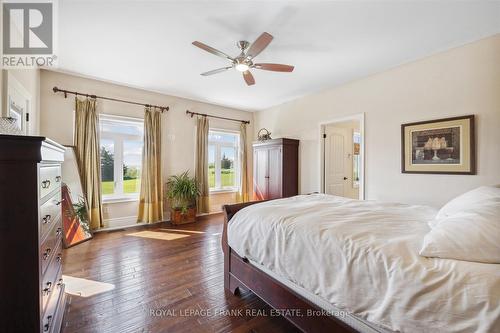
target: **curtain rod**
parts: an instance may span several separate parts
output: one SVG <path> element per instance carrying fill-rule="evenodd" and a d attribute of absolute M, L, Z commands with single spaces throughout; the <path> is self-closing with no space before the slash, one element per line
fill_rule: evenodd
<path fill-rule="evenodd" d="M 237 119 L 223 117 L 211 115 L 201 113 L 193 112 L 186 110 L 186 114 L 188 114 L 192 117 L 191 118 L 195 115 L 197 115 L 214 118 L 226 120 L 231 121 L 242 122 L 240 123 L 250 124 L 250 121 Z"/>
<path fill-rule="evenodd" d="M 169 111 L 169 107 L 167 106 L 161 106 L 131 101 L 114 98 L 100 96 L 84 93 L 83 93 L 61 89 L 57 87 L 53 87 L 53 92 L 56 93 L 60 92 L 64 93 L 64 97 L 67 98 L 67 94 L 74 94 L 75 96 L 79 96 L 78 95 L 92 98 L 97 99 L 101 99 L 113 101 L 120 102 L 137 105 L 141 105 L 146 107 L 159 108 L 162 113 L 165 111 Z"/>

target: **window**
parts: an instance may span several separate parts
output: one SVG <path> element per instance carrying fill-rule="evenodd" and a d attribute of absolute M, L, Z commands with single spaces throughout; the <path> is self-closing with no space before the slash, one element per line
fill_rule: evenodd
<path fill-rule="evenodd" d="M 208 178 L 210 191 L 237 191 L 239 188 L 239 134 L 240 133 L 220 130 L 209 130 L 208 161 Z"/>
<path fill-rule="evenodd" d="M 105 115 L 100 115 L 100 132 L 101 174 L 101 185 L 103 200 L 130 199 L 137 199 L 140 191 L 140 181 L 143 141 L 143 121 L 138 119 Z"/>

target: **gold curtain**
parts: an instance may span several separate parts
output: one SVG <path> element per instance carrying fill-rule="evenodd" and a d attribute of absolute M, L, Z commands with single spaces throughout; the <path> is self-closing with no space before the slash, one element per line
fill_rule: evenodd
<path fill-rule="evenodd" d="M 202 116 L 197 118 L 197 131 L 196 154 L 195 177 L 200 186 L 200 191 L 201 193 L 197 200 L 197 213 L 209 213 L 209 195 L 208 172 L 208 144 L 209 122 L 207 117 Z"/>
<path fill-rule="evenodd" d="M 162 134 L 161 123 L 161 112 L 150 108 L 146 108 L 144 118 L 144 146 L 142 156 L 142 165 L 141 184 L 139 208 L 138 218 L 138 222 L 142 222 L 151 223 L 163 220 L 163 197 L 162 174 L 161 143 Z"/>
<path fill-rule="evenodd" d="M 99 129 L 99 125 L 98 114 L 96 110 L 96 99 L 90 99 L 80 100 L 75 97 L 75 122 L 74 141 L 77 161 L 80 173 L 82 188 L 87 200 L 89 220 L 91 229 L 97 229 L 103 226 L 102 219 L 101 184 L 100 152 Z"/>
<path fill-rule="evenodd" d="M 240 183 L 240 187 L 237 199 L 240 202 L 245 202 L 249 201 L 249 183 L 248 179 L 247 156 L 247 128 L 246 123 L 241 123 L 240 128 L 240 179 L 241 177 Z"/>

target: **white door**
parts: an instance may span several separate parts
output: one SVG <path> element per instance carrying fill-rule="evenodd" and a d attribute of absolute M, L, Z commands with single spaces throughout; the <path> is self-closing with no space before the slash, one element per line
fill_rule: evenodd
<path fill-rule="evenodd" d="M 26 114 L 25 109 L 21 106 L 15 103 L 15 101 L 11 100 L 10 95 L 9 97 L 9 117 L 15 119 L 16 126 L 25 134 L 27 134 L 27 129 Z"/>
<path fill-rule="evenodd" d="M 350 129 L 337 128 L 330 126 L 326 126 L 325 131 L 326 137 L 324 138 L 325 142 L 324 148 L 325 158 L 324 157 L 325 165 L 325 193 L 340 196 L 348 196 L 348 187 L 350 183 L 350 178 L 352 171 L 349 167 L 349 162 L 352 157 L 350 152 L 345 147 L 349 147 L 350 137 L 352 134 Z"/>
<path fill-rule="evenodd" d="M 13 77 L 10 74 L 8 77 L 7 107 L 8 111 L 8 116 L 13 118 L 16 120 L 16 124 L 23 134 L 31 134 L 28 115 L 30 111 L 31 100 L 31 96 L 25 88 Z"/>

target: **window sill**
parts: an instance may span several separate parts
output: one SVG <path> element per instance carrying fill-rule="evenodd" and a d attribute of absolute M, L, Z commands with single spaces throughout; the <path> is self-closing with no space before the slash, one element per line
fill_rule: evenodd
<path fill-rule="evenodd" d="M 240 192 L 239 191 L 239 189 L 215 189 L 213 190 L 209 190 L 209 195 L 214 194 L 234 193 Z"/>
<path fill-rule="evenodd" d="M 122 202 L 134 202 L 139 201 L 139 197 L 137 196 L 133 196 L 135 197 L 117 197 L 103 198 L 102 201 L 103 204 L 124 203 Z"/>

